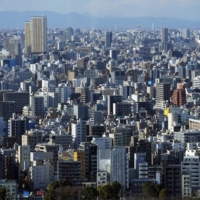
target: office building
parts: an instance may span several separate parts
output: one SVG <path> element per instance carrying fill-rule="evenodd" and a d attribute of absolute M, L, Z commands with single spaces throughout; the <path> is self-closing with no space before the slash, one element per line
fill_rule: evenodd
<path fill-rule="evenodd" d="M 43 117 L 44 115 L 44 96 L 35 95 L 31 95 L 30 97 L 30 101 L 31 111 L 32 117 Z"/>
<path fill-rule="evenodd" d="M 110 32 L 106 31 L 105 36 L 105 46 L 106 48 L 110 48 L 111 47 L 112 39 L 112 32 Z"/>
<path fill-rule="evenodd" d="M 200 163 L 199 156 L 184 156 L 183 162 L 181 162 L 181 183 L 182 191 L 181 189 L 182 197 L 191 197 L 193 192 L 198 191 L 200 187 L 199 177 L 200 175 Z"/>
<path fill-rule="evenodd" d="M 89 125 L 89 136 L 93 136 L 102 137 L 103 133 L 105 132 L 105 128 L 104 125 L 100 124 L 99 125 L 97 124 L 95 125 Z"/>
<path fill-rule="evenodd" d="M 74 161 L 81 161 L 81 175 L 82 179 L 86 178 L 86 160 L 85 151 L 82 151 L 78 149 L 79 150 L 74 150 L 73 155 Z"/>
<path fill-rule="evenodd" d="M 16 103 L 13 101 L 0 101 L 0 117 L 4 117 L 3 118 L 4 121 L 8 121 L 12 116 L 12 114 L 16 112 Z"/>
<path fill-rule="evenodd" d="M 168 189 L 168 196 L 171 197 L 180 197 L 181 195 L 181 175 L 180 177 L 181 171 L 181 165 L 170 164 L 168 165 L 163 165 L 163 176 L 164 180 L 163 183 L 164 187 Z"/>
<path fill-rule="evenodd" d="M 24 146 L 18 146 L 17 153 L 16 155 L 18 163 L 19 163 L 18 166 L 18 174 L 20 175 L 22 170 L 28 170 L 28 169 L 30 166 L 30 146 L 28 145 Z"/>
<path fill-rule="evenodd" d="M 59 160 L 57 163 L 57 180 L 69 180 L 73 187 L 74 186 L 80 186 L 82 185 L 81 166 L 81 161 L 71 161 Z"/>
<path fill-rule="evenodd" d="M 41 190 L 41 189 L 45 190 L 48 184 L 54 181 L 54 168 L 52 164 L 47 160 L 35 161 L 35 159 L 32 163 L 32 164 L 29 169 L 29 173 L 30 177 L 33 182 L 33 189 L 36 190 Z"/>
<path fill-rule="evenodd" d="M 200 142 L 200 132 L 199 130 L 195 130 L 187 129 L 188 130 L 177 132 L 175 132 L 174 136 L 174 140 L 177 141 L 181 142 L 182 143 L 189 143 Z"/>
<path fill-rule="evenodd" d="M 164 101 L 162 100 L 167 101 L 165 100 L 169 101 L 171 96 L 170 89 L 171 85 L 168 83 L 157 83 L 156 86 L 156 101 Z"/>
<path fill-rule="evenodd" d="M 35 129 L 37 130 L 31 130 L 26 132 L 26 134 L 23 134 L 21 139 L 22 141 L 22 146 L 24 146 L 29 145 L 30 146 L 30 150 L 32 153 L 35 149 L 35 147 L 38 143 L 42 143 L 43 141 L 43 135 L 42 137 L 43 132 L 39 130 Z"/>
<path fill-rule="evenodd" d="M 108 95 L 107 105 L 108 109 L 108 115 L 113 114 L 113 103 L 117 103 L 122 101 L 122 96 L 118 95 Z"/>
<path fill-rule="evenodd" d="M 13 117 L 8 120 L 8 137 L 16 137 L 16 140 L 19 145 L 21 145 L 21 138 L 23 134 L 25 134 L 27 127 L 27 123 L 26 119 L 22 118 L 16 118 L 15 114 L 13 114 Z"/>
<path fill-rule="evenodd" d="M 194 130 L 200 130 L 200 120 L 198 119 L 189 119 L 189 129 Z"/>
<path fill-rule="evenodd" d="M 167 43 L 168 41 L 168 28 L 162 28 L 161 33 L 161 42 L 163 43 Z"/>
<path fill-rule="evenodd" d="M 98 150 L 98 163 L 97 168 L 98 172 L 107 172 L 108 174 L 108 180 L 111 185 L 114 181 L 120 182 L 122 189 L 122 191 L 124 191 L 129 187 L 128 174 L 128 167 L 129 169 L 128 162 L 128 158 L 126 152 L 126 148 L 124 147 L 115 147 L 117 148 L 110 149 Z"/>
<path fill-rule="evenodd" d="M 73 105 L 74 113 L 74 115 L 78 121 L 78 119 L 84 120 L 87 120 L 88 118 L 88 106 L 87 105 L 83 105 L 77 104 L 78 105 Z"/>
<path fill-rule="evenodd" d="M 17 91 L 19 92 L 12 92 L 4 93 L 3 96 L 3 100 L 6 101 L 14 101 L 16 104 L 16 109 L 15 111 L 18 115 L 18 113 L 21 114 L 22 114 L 23 108 L 24 106 L 28 106 L 29 104 L 29 93 L 27 92 Z"/>
<path fill-rule="evenodd" d="M 113 103 L 113 115 L 115 115 L 117 117 L 129 116 L 132 112 L 132 105 L 129 103 L 123 102 L 119 102 L 117 103 Z"/>
<path fill-rule="evenodd" d="M 92 111 L 91 114 L 90 119 L 92 124 L 95 125 L 99 124 L 103 124 L 104 118 L 104 116 L 102 112 L 100 111 Z"/>
<path fill-rule="evenodd" d="M 59 132 L 54 132 L 53 130 L 49 136 L 49 144 L 53 144 L 52 145 L 54 144 L 61 145 L 64 151 L 65 151 L 70 148 L 72 147 L 72 135 L 70 135 L 65 132 L 61 130 L 57 131 Z"/>
<path fill-rule="evenodd" d="M 71 131 L 72 139 L 74 147 L 74 148 L 78 148 L 81 142 L 85 142 L 87 141 L 86 136 L 87 138 L 87 128 L 86 121 L 79 119 L 81 120 L 77 120 L 77 122 L 73 122 L 71 125 Z"/>
<path fill-rule="evenodd" d="M 98 148 L 96 144 L 91 144 L 87 142 L 82 142 L 79 147 L 80 152 L 81 151 L 84 151 L 85 152 L 86 164 L 86 176 L 88 181 L 96 181 L 97 165 L 97 148 Z"/>

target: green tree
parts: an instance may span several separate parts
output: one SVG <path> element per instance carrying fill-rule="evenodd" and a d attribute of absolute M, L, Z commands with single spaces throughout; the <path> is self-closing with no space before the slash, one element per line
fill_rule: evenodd
<path fill-rule="evenodd" d="M 53 189 L 54 190 L 60 187 L 62 187 L 71 186 L 70 182 L 66 180 L 58 180 L 60 181 L 56 181 L 50 184 L 49 188 Z"/>
<path fill-rule="evenodd" d="M 161 185 L 157 184 L 148 183 L 144 183 L 142 187 L 143 191 L 143 194 L 147 196 L 148 197 L 159 197 L 159 194 L 162 188 Z"/>
<path fill-rule="evenodd" d="M 159 199 L 163 199 L 167 197 L 168 196 L 168 192 L 166 188 L 165 188 L 161 189 L 161 190 L 159 194 Z"/>
<path fill-rule="evenodd" d="M 45 195 L 44 200 L 57 200 L 56 194 L 54 190 L 49 190 Z"/>
<path fill-rule="evenodd" d="M 153 186 L 155 190 L 155 196 L 153 197 L 159 197 L 159 194 L 162 189 L 162 186 L 159 184 L 153 184 Z"/>
<path fill-rule="evenodd" d="M 1 188 L 0 189 L 0 199 L 5 200 L 6 198 L 6 189 L 7 188 L 3 187 Z"/>
<path fill-rule="evenodd" d="M 95 199 L 98 197 L 98 192 L 95 188 L 89 187 L 85 187 L 82 192 L 82 194 L 86 200 L 90 200 Z"/>
<path fill-rule="evenodd" d="M 105 184 L 107 185 L 99 186 L 98 188 L 99 196 L 103 199 L 105 200 L 113 198 L 113 190 L 111 185 L 109 184 Z"/>
<path fill-rule="evenodd" d="M 112 186 L 113 191 L 113 195 L 114 197 L 118 197 L 119 192 L 121 188 L 121 184 L 116 181 L 114 182 L 113 182 L 111 186 Z"/>

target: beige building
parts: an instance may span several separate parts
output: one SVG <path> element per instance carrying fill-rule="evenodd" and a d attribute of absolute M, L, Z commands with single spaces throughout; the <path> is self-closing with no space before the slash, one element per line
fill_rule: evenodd
<path fill-rule="evenodd" d="M 18 166 L 18 170 L 19 174 L 20 174 L 22 170 L 27 170 L 29 168 L 30 164 L 30 146 L 28 145 L 24 146 L 18 146 L 18 148 L 16 156 L 19 164 Z"/>
<path fill-rule="evenodd" d="M 189 129 L 198 130 L 200 130 L 200 120 L 196 119 L 189 119 Z"/>
<path fill-rule="evenodd" d="M 47 50 L 47 20 L 46 16 L 37 16 L 35 17 L 31 17 L 31 21 L 29 22 L 25 22 L 24 29 L 25 27 L 25 50 L 24 48 L 25 53 L 39 53 L 46 52 Z"/>
<path fill-rule="evenodd" d="M 25 46 L 24 53 L 26 53 L 30 54 L 31 52 L 31 23 L 29 22 L 25 22 L 24 26 L 25 36 Z"/>

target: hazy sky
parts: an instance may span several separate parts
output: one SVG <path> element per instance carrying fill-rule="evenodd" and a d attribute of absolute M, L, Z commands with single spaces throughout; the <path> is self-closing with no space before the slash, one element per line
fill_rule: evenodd
<path fill-rule="evenodd" d="M 200 16 L 200 0 L 0 0 L 0 10 L 10 10 L 25 11 L 29 10 L 36 11 L 36 10 L 41 11 L 54 11 L 60 13 L 78 12 L 79 13 L 89 13 L 96 16 L 107 16 L 107 15 L 123 17 L 142 16 L 167 17 L 175 17 L 187 19 L 194 19 L 199 20 Z"/>

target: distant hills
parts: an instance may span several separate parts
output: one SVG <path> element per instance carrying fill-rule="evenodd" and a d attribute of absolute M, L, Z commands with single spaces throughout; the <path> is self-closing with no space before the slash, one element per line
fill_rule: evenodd
<path fill-rule="evenodd" d="M 62 28 L 73 27 L 71 28 L 92 29 L 92 28 L 99 29 L 110 29 L 114 30 L 115 24 L 118 30 L 127 29 L 137 28 L 137 27 L 140 22 L 141 29 L 151 29 L 152 23 L 154 23 L 155 27 L 159 29 L 163 27 L 176 28 L 191 28 L 195 29 L 200 28 L 200 21 L 195 21 L 183 19 L 174 18 L 170 18 L 162 17 L 164 18 L 144 17 L 134 17 L 130 18 L 114 17 L 108 16 L 110 17 L 95 17 L 88 14 L 79 14 L 74 12 L 66 14 L 61 14 L 50 11 L 26 11 L 22 12 L 14 11 L 0 11 L 0 28 L 23 28 L 24 21 L 29 21 L 31 16 L 35 16 L 46 15 L 48 19 L 48 28 L 56 28 L 54 27 Z"/>

